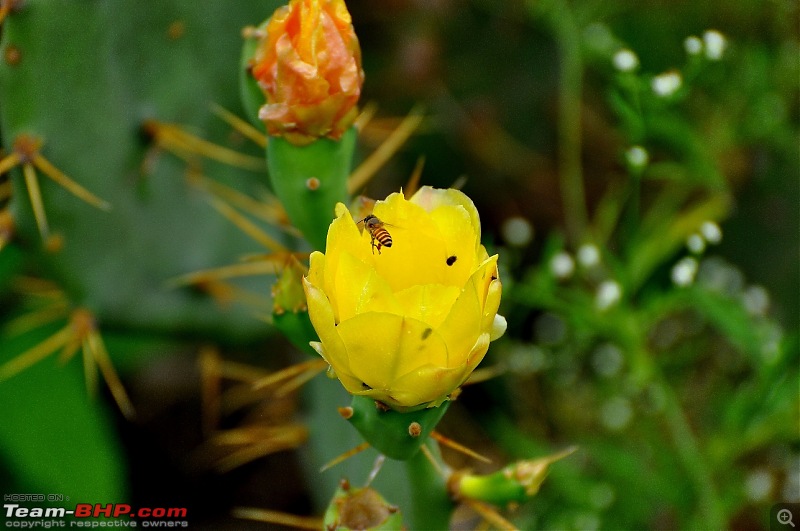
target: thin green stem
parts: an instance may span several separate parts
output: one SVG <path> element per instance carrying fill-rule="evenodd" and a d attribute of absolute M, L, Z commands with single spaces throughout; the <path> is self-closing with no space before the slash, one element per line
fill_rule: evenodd
<path fill-rule="evenodd" d="M 704 528 L 720 530 L 727 528 L 724 508 L 697 440 L 691 429 L 677 397 L 672 389 L 664 379 L 660 378 L 665 398 L 664 417 L 680 459 L 695 486 L 696 493 L 704 523 Z"/>
<path fill-rule="evenodd" d="M 448 496 L 446 482 L 440 471 L 436 469 L 422 449 L 405 462 L 411 486 L 410 529 L 423 529 L 432 531 L 448 529 L 454 502 Z M 430 453 L 437 461 L 441 462 L 438 444 L 429 439 L 425 444 Z"/>
<path fill-rule="evenodd" d="M 567 233 L 573 244 L 579 244 L 584 235 L 588 219 L 581 163 L 582 139 L 581 123 L 583 68 L 579 27 L 567 0 L 553 0 L 544 6 L 546 20 L 551 26 L 560 54 L 560 76 L 557 126 L 558 148 L 558 160 L 561 195 Z"/>

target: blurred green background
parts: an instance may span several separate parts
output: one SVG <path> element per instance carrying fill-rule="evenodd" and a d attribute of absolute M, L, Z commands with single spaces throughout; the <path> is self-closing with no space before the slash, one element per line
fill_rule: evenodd
<path fill-rule="evenodd" d="M 494 458 L 489 467 L 446 453 L 450 464 L 492 470 L 503 463 L 577 445 L 578 453 L 555 466 L 537 497 L 507 516 L 523 529 L 768 529 L 768 507 L 778 501 L 800 502 L 799 325 L 800 321 L 798 121 L 800 117 L 798 7 L 791 1 L 697 2 L 410 0 L 348 2 L 361 44 L 366 75 L 362 104 L 377 104 L 377 116 L 360 136 L 360 157 L 366 157 L 416 103 L 427 116 L 417 133 L 367 187 L 364 194 L 378 199 L 400 188 L 423 156 L 422 183 L 442 187 L 459 183 L 481 211 L 485 245 L 500 254 L 508 334 L 491 348 L 484 363 L 502 368 L 503 376 L 466 389 L 444 418 L 440 431 Z M 0 252 L 0 364 L 56 332 L 64 321 L 19 333 L 18 320 L 44 304 L 17 279 L 31 276 L 55 281 L 71 303 L 94 311 L 111 356 L 138 412 L 132 423 L 123 418 L 104 388 L 95 401 L 87 396 L 79 360 L 60 366 L 54 356 L 0 384 L 0 491 L 62 493 L 79 502 L 188 507 L 193 529 L 263 528 L 229 516 L 233 506 L 255 506 L 319 516 L 340 475 L 362 482 L 375 454 L 363 455 L 319 476 L 319 465 L 360 441 L 334 410 L 348 402 L 338 384 L 319 377 L 297 397 L 252 403 L 225 416 L 218 427 L 283 426 L 292 418 L 307 424 L 310 442 L 299 450 L 275 453 L 220 474 L 213 469 L 221 449 L 208 445 L 199 361 L 208 351 L 266 372 L 305 359 L 266 322 L 272 277 L 254 277 L 234 284 L 257 298 L 224 303 L 200 289 L 170 289 L 167 280 L 189 272 L 236 263 L 242 255 L 265 252 L 207 204 L 205 190 L 192 185 L 190 168 L 256 198 L 264 197 L 266 174 L 207 161 L 181 161 L 141 132 L 145 119 L 156 119 L 258 158 L 262 152 L 212 114 L 211 102 L 242 116 L 238 85 L 241 27 L 262 21 L 280 2 L 26 0 L 0 27 L 0 140 L 7 155 L 19 133 L 35 134 L 45 141 L 42 153 L 71 177 L 114 205 L 108 213 L 91 208 L 42 177 L 41 184 L 52 231 L 64 237 L 60 253 L 43 250 L 19 170 L 10 171 L 14 197 L 4 204 L 17 218 L 17 237 Z M 728 43 L 720 60 L 686 52 L 685 39 L 719 30 Z M 685 244 L 708 220 L 719 225 L 723 238 L 694 251 Z M 682 85 L 672 96 L 658 97 L 651 88 L 652 77 L 675 69 Z M 639 67 L 625 73 L 613 64 L 621 48 L 635 52 Z M 393 501 L 394 468 L 383 470 L 376 486 Z M 639 167 L 625 157 L 632 145 L 645 148 L 650 163 Z M 294 236 L 262 224 L 262 228 L 292 248 L 305 248 Z M 688 286 L 674 280 L 678 263 L 695 265 Z"/>

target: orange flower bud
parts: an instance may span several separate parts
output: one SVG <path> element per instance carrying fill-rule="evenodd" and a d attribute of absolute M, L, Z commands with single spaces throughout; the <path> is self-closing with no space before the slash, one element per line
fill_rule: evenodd
<path fill-rule="evenodd" d="M 267 98 L 267 103 L 260 109 L 259 118 L 265 122 L 270 135 L 280 135 L 297 144 L 306 144 L 320 137 L 340 138 L 357 116 L 356 107 L 364 77 L 361 65 L 360 47 L 351 22 L 351 17 L 343 0 L 291 0 L 290 4 L 276 10 L 266 26 L 266 31 L 255 54 L 252 73 Z"/>

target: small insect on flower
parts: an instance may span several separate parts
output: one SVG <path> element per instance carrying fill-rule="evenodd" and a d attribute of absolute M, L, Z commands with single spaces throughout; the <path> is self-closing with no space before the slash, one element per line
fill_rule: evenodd
<path fill-rule="evenodd" d="M 363 223 L 365 228 L 369 233 L 371 238 L 371 244 L 374 255 L 374 250 L 377 249 L 379 254 L 381 254 L 381 248 L 384 247 L 391 248 L 393 242 L 390 234 L 385 227 L 386 224 L 374 215 L 370 214 L 358 222 L 358 224 Z"/>

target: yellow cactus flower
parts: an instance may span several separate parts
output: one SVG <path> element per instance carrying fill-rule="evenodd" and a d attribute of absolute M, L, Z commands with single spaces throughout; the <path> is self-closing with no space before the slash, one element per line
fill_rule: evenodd
<path fill-rule="evenodd" d="M 255 54 L 252 73 L 267 98 L 267 103 L 260 109 L 259 116 L 265 123 L 270 134 L 283 136 L 296 144 L 306 144 L 320 137 L 340 138 L 357 116 L 356 104 L 359 98 L 364 78 L 359 44 L 353 28 L 350 15 L 343 0 L 292 0 L 289 4 L 276 10 L 266 26 L 266 32 Z"/>
<path fill-rule="evenodd" d="M 343 204 L 337 204 L 336 217 L 328 230 L 326 253 L 314 252 L 310 258 L 310 270 L 304 281 L 310 319 L 321 341 L 311 344 L 330 365 L 345 388 L 352 394 L 369 397 L 399 411 L 406 411 L 439 405 L 461 386 L 484 357 L 491 341 L 501 336 L 506 328 L 505 319 L 497 314 L 502 291 L 497 268 L 497 255 L 489 257 L 480 240 L 480 224 L 478 212 L 470 199 L 459 190 L 423 187 L 408 201 L 398 192 L 376 203 L 373 212 L 389 235 L 375 234 L 374 224 L 356 222 Z"/>

